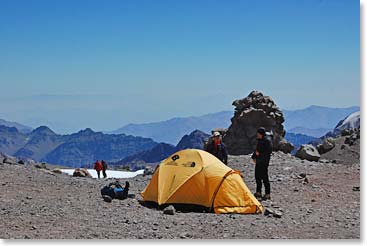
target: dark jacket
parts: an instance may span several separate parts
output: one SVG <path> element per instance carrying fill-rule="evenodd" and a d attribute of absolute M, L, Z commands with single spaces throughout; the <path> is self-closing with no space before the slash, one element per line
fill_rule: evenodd
<path fill-rule="evenodd" d="M 103 159 L 102 161 L 102 168 L 103 170 L 107 170 L 107 164 Z"/>
<path fill-rule="evenodd" d="M 212 141 L 209 142 L 205 150 L 210 153 L 217 157 L 217 158 L 225 164 L 227 165 L 228 155 L 228 153 L 226 147 L 222 142 L 215 148 L 213 139 Z"/>
<path fill-rule="evenodd" d="M 265 136 L 261 139 L 258 139 L 256 149 L 252 155 L 251 159 L 256 159 L 256 163 L 258 164 L 269 165 L 271 153 L 272 153 L 272 141 L 270 136 Z M 259 156 L 256 156 L 256 151 L 259 152 Z"/>

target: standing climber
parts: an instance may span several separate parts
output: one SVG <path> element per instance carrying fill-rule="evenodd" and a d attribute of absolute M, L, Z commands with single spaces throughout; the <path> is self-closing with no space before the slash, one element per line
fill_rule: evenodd
<path fill-rule="evenodd" d="M 217 132 L 214 132 L 211 140 L 209 140 L 208 144 L 205 150 L 210 153 L 217 157 L 217 158 L 225 164 L 227 165 L 228 155 L 226 147 L 222 142 L 220 133 L 216 131 Z"/>
<path fill-rule="evenodd" d="M 264 127 L 260 127 L 257 131 L 257 144 L 256 149 L 252 155 L 251 159 L 252 158 L 255 165 L 256 192 L 255 194 L 254 194 L 256 198 L 261 198 L 264 200 L 268 200 L 271 199 L 270 194 L 270 185 L 268 173 L 268 168 L 272 151 L 272 141 L 270 136 L 266 135 L 266 131 Z M 264 183 L 265 189 L 265 195 L 262 197 L 262 183 Z"/>
<path fill-rule="evenodd" d="M 107 164 L 103 159 L 102 161 L 102 173 L 104 178 L 107 178 L 106 169 L 107 171 Z"/>
<path fill-rule="evenodd" d="M 94 170 L 95 169 L 97 173 L 98 179 L 100 178 L 100 171 L 103 169 L 102 164 L 99 160 L 97 160 L 94 166 Z"/>

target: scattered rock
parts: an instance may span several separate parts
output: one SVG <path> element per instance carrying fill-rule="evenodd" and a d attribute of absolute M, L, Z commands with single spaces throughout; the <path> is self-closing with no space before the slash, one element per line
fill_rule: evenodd
<path fill-rule="evenodd" d="M 62 174 L 62 172 L 60 168 L 56 168 L 52 170 L 53 173 Z"/>
<path fill-rule="evenodd" d="M 17 164 L 17 162 L 15 158 L 10 158 L 8 157 L 4 159 L 3 162 L 3 163 L 8 164 Z"/>
<path fill-rule="evenodd" d="M 279 142 L 278 149 L 283 152 L 286 153 L 290 153 L 294 149 L 294 145 L 292 143 L 288 142 L 284 139 L 281 139 Z"/>
<path fill-rule="evenodd" d="M 42 169 L 42 171 L 50 175 L 56 176 L 55 175 L 55 173 L 46 169 Z"/>
<path fill-rule="evenodd" d="M 273 210 L 269 208 L 265 208 L 264 215 L 265 216 L 271 215 L 275 212 Z"/>
<path fill-rule="evenodd" d="M 323 144 L 321 144 L 317 146 L 317 150 L 318 150 L 320 154 L 323 154 L 328 152 L 334 148 L 335 146 L 335 139 L 334 139 L 330 137 L 329 137 L 325 139 L 324 139 L 322 143 Z"/>
<path fill-rule="evenodd" d="M 354 186 L 353 189 L 353 191 L 360 191 L 360 187 L 358 186 Z"/>
<path fill-rule="evenodd" d="M 144 170 L 143 176 L 144 175 L 152 175 L 154 173 L 154 169 L 150 166 L 146 166 Z"/>
<path fill-rule="evenodd" d="M 89 173 L 87 169 L 83 168 L 76 168 L 73 173 L 73 177 L 90 177 L 90 178 L 92 177 L 90 173 Z"/>
<path fill-rule="evenodd" d="M 175 213 L 175 208 L 171 205 L 169 206 L 165 208 L 164 207 L 163 214 L 174 215 Z"/>
<path fill-rule="evenodd" d="M 180 236 L 181 240 L 182 239 L 190 238 L 192 236 L 187 232 L 183 233 L 181 233 Z"/>
<path fill-rule="evenodd" d="M 296 153 L 296 155 L 295 156 L 301 159 L 304 159 L 310 161 L 317 161 L 320 159 L 320 155 L 317 149 L 312 145 L 308 144 L 303 144 L 305 145 L 301 145 L 301 146 Z"/>
<path fill-rule="evenodd" d="M 301 173 L 297 176 L 299 179 L 303 179 L 306 178 L 307 174 L 305 173 Z"/>
<path fill-rule="evenodd" d="M 278 211 L 274 211 L 273 213 L 273 217 L 277 218 L 281 218 L 283 214 L 282 213 Z"/>

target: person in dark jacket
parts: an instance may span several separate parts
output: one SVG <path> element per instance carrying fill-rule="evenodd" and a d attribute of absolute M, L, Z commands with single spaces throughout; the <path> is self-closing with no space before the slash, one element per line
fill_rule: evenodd
<path fill-rule="evenodd" d="M 106 169 L 107 171 L 107 164 L 103 159 L 102 162 L 102 169 L 103 177 L 106 178 L 107 178 Z"/>
<path fill-rule="evenodd" d="M 209 142 L 205 150 L 210 153 L 217 157 L 217 158 L 225 164 L 227 165 L 228 155 L 226 147 L 222 142 L 221 140 L 221 136 L 219 132 L 214 132 L 213 135 L 212 139 Z"/>
<path fill-rule="evenodd" d="M 255 150 L 252 156 L 253 161 L 255 165 L 256 192 L 255 194 L 254 194 L 256 198 L 261 198 L 265 200 L 271 199 L 270 194 L 270 185 L 268 173 L 268 168 L 272 151 L 272 139 L 266 135 L 266 131 L 264 127 L 260 127 L 257 131 L 257 145 Z M 264 183 L 265 189 L 265 194 L 263 198 L 261 194 L 262 190 L 262 183 Z"/>

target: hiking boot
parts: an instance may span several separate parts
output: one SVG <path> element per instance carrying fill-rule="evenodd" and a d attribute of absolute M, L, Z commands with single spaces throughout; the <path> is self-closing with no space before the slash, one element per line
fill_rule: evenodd
<path fill-rule="evenodd" d="M 270 194 L 265 194 L 262 198 L 263 201 L 267 200 L 271 200 L 271 198 Z"/>
<path fill-rule="evenodd" d="M 262 195 L 260 192 L 255 192 L 257 193 L 254 193 L 255 198 L 259 199 L 260 197 L 261 199 Z"/>

